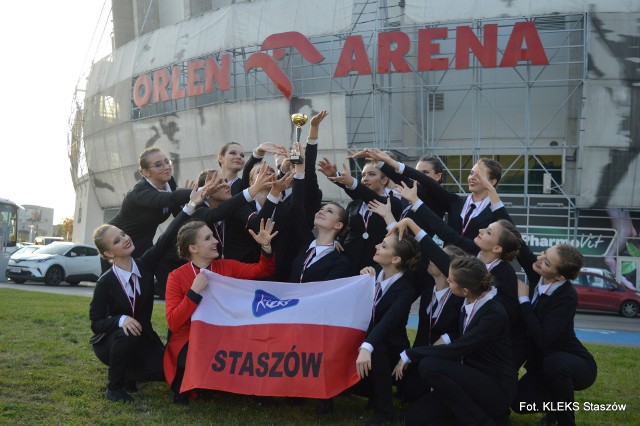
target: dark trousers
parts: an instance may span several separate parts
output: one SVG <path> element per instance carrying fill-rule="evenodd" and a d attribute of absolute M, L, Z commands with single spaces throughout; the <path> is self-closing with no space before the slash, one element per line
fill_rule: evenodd
<path fill-rule="evenodd" d="M 180 393 L 180 389 L 183 379 L 186 366 L 186 361 L 188 349 L 188 341 L 184 346 L 179 352 L 176 364 L 176 373 L 173 381 L 171 385 L 171 388 L 176 395 Z"/>
<path fill-rule="evenodd" d="M 593 359 L 586 359 L 579 356 L 563 352 L 557 352 L 546 355 L 541 368 L 529 370 L 519 381 L 517 394 L 512 406 L 513 410 L 521 414 L 546 411 L 551 412 L 560 425 L 575 425 L 575 415 L 573 409 L 567 409 L 566 404 L 574 401 L 574 391 L 586 389 L 594 383 L 597 375 L 597 365 Z M 561 407 L 556 406 L 558 402 L 562 403 Z"/>
<path fill-rule="evenodd" d="M 399 351 L 395 350 L 389 351 L 380 344 L 371 354 L 371 360 L 372 368 L 369 372 L 369 375 L 351 388 L 352 392 L 358 395 L 369 397 L 371 403 L 374 409 L 376 417 L 382 417 L 389 420 L 393 419 L 394 415 L 393 402 L 393 378 L 391 374 L 399 358 Z"/>
<path fill-rule="evenodd" d="M 420 376 L 418 363 L 411 363 L 409 365 L 404 373 L 402 381 L 398 385 L 399 389 L 399 393 L 403 401 L 413 403 L 426 394 L 430 392 L 431 388 L 427 381 Z"/>
<path fill-rule="evenodd" d="M 495 377 L 460 363 L 460 361 L 428 357 L 420 361 L 419 368 L 421 376 L 431 384 L 433 391 L 417 400 L 405 413 L 405 425 L 432 425 L 457 423 L 467 425 L 480 425 L 493 424 L 495 419 L 500 418 L 507 415 L 510 404 L 516 392 L 516 382 L 511 383 L 507 382 L 502 383 Z"/>
<path fill-rule="evenodd" d="M 127 336 L 122 329 L 122 327 L 108 334 L 99 342 L 93 346 L 94 352 L 100 361 L 108 366 L 108 389 L 113 390 L 123 388 L 125 380 L 142 381 L 164 381 L 163 362 L 164 346 L 156 334 L 157 340 L 144 334 L 140 336 Z"/>

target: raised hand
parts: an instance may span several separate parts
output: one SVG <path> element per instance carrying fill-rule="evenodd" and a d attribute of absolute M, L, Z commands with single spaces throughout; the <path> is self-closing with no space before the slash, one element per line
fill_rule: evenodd
<path fill-rule="evenodd" d="M 398 238 L 400 241 L 406 233 L 408 228 L 415 234 L 417 234 L 416 230 L 417 226 L 414 221 L 410 218 L 404 218 L 398 222 L 391 228 L 387 234 L 387 236 L 393 234 L 394 232 L 398 232 Z"/>
<path fill-rule="evenodd" d="M 279 196 L 285 189 L 289 188 L 293 181 L 294 177 L 293 173 L 288 172 L 273 183 L 271 190 L 271 195 L 275 196 Z"/>
<path fill-rule="evenodd" d="M 212 195 L 225 188 L 229 186 L 227 182 L 216 172 L 210 173 L 206 176 L 204 185 L 201 189 L 203 199 L 206 199 L 206 197 Z"/>
<path fill-rule="evenodd" d="M 260 226 L 259 233 L 256 234 L 252 229 L 248 230 L 250 234 L 258 244 L 260 244 L 263 248 L 270 247 L 271 241 L 278 233 L 278 231 L 272 232 L 275 224 L 275 222 L 273 222 L 268 218 L 265 225 L 264 217 L 260 222 Z"/>
<path fill-rule="evenodd" d="M 417 181 L 414 181 L 412 186 L 410 187 L 403 181 L 401 182 L 402 188 L 398 187 L 400 195 L 414 205 L 419 199 L 417 192 Z"/>
<path fill-rule="evenodd" d="M 310 126 L 311 128 L 315 127 L 319 127 L 320 123 L 329 115 L 329 111 L 323 110 L 311 118 L 310 122 Z"/>
<path fill-rule="evenodd" d="M 328 158 L 324 157 L 323 158 L 323 159 L 318 162 L 318 167 L 319 165 L 318 171 L 320 171 L 326 176 L 329 178 L 331 177 L 335 177 L 337 174 L 337 168 L 336 164 L 332 163 L 331 162 Z"/>
<path fill-rule="evenodd" d="M 381 216 L 385 221 L 388 224 L 392 223 L 395 219 L 392 214 L 391 205 L 390 201 L 391 197 L 388 197 L 386 203 L 382 203 L 375 199 L 368 203 L 368 210 Z"/>
<path fill-rule="evenodd" d="M 267 163 L 263 162 L 255 176 L 253 185 L 249 188 L 249 192 L 252 197 L 264 190 L 271 188 L 274 180 L 274 176 L 270 174 L 270 171 Z"/>
<path fill-rule="evenodd" d="M 347 166 L 346 163 L 342 164 L 343 168 L 343 172 L 342 174 L 338 176 L 330 177 L 329 178 L 332 182 L 340 184 L 345 186 L 348 187 L 352 186 L 354 181 L 355 180 Z"/>
<path fill-rule="evenodd" d="M 285 146 L 276 144 L 269 142 L 264 142 L 259 145 L 256 149 L 256 154 L 262 158 L 267 152 L 277 155 L 281 155 L 285 156 L 289 153 Z"/>

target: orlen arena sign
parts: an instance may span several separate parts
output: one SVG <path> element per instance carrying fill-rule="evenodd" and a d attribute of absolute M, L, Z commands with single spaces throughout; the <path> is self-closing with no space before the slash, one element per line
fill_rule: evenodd
<path fill-rule="evenodd" d="M 201 95 L 216 90 L 225 91 L 230 89 L 230 74 L 231 54 L 225 53 L 218 55 L 218 61 L 212 56 L 181 62 L 134 77 L 132 100 L 135 107 L 142 108 L 151 104 Z M 498 24 L 487 24 L 482 27 L 482 42 L 470 26 L 459 26 L 455 28 L 455 69 L 460 70 L 468 69 L 470 65 L 469 53 L 473 54 L 483 68 L 514 67 L 521 62 L 528 62 L 533 65 L 548 65 L 549 61 L 545 52 L 534 22 L 517 22 L 513 27 L 502 56 L 498 58 Z M 378 32 L 376 63 L 371 62 L 362 35 L 351 35 L 346 38 L 333 73 L 333 79 L 352 75 L 371 75 L 373 65 L 379 74 L 414 72 L 406 58 L 412 46 L 409 36 L 402 31 Z M 318 64 L 326 59 L 305 36 L 298 32 L 284 32 L 270 35 L 265 39 L 258 52 L 251 54 L 244 63 L 245 74 L 254 69 L 261 69 L 287 99 L 292 97 L 292 82 L 276 61 L 283 59 L 287 48 L 296 49 L 307 63 Z M 439 41 L 448 39 L 452 36 L 448 28 L 428 28 L 418 30 L 415 71 L 424 72 L 449 69 L 449 59 L 441 55 Z M 271 56 L 265 51 L 272 51 Z"/>

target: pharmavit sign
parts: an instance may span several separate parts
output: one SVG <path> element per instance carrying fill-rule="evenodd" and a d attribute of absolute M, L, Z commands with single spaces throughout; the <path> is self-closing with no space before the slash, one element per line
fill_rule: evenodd
<path fill-rule="evenodd" d="M 333 71 L 333 79 L 353 75 L 372 75 L 372 65 L 379 74 L 398 73 L 440 71 L 449 69 L 450 58 L 441 55 L 441 42 L 455 36 L 455 70 L 468 69 L 470 65 L 469 52 L 476 57 L 483 68 L 514 67 L 524 62 L 539 66 L 550 64 L 534 22 L 518 22 L 513 27 L 501 58 L 498 54 L 498 24 L 483 25 L 481 40 L 470 26 L 457 26 L 453 35 L 448 28 L 419 29 L 416 48 L 417 60 L 412 69 L 406 57 L 412 47 L 410 37 L 402 31 L 379 32 L 375 65 L 370 59 L 362 35 L 348 36 L 345 40 L 338 60 Z M 156 103 L 201 95 L 216 90 L 225 91 L 230 89 L 230 74 L 231 54 L 217 54 L 218 60 L 213 55 L 178 63 L 133 77 L 132 101 L 135 107 L 140 108 Z M 306 61 L 312 64 L 320 64 L 326 59 L 305 36 L 297 31 L 269 35 L 261 46 L 261 50 L 250 55 L 244 63 L 244 72 L 248 73 L 254 69 L 261 69 L 288 100 L 292 95 L 292 82 L 276 61 L 284 58 L 286 48 L 296 49 Z"/>

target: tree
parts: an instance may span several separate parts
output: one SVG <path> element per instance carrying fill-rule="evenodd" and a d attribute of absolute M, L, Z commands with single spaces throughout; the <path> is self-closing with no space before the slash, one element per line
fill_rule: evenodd
<path fill-rule="evenodd" d="M 74 218 L 72 217 L 66 217 L 68 218 L 64 218 L 61 225 L 62 229 L 62 237 L 64 237 L 66 241 L 71 241 L 73 237 L 73 228 Z"/>

